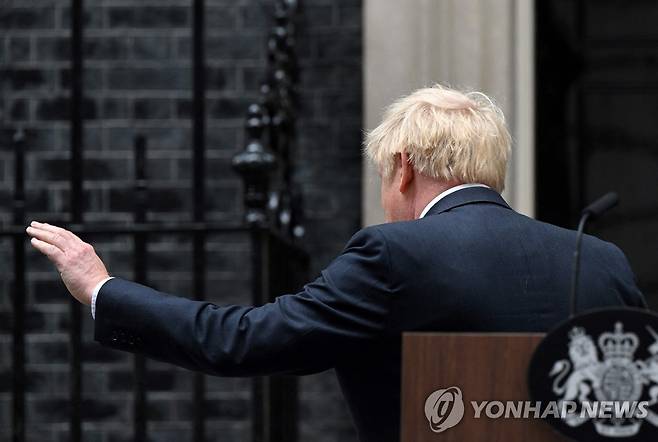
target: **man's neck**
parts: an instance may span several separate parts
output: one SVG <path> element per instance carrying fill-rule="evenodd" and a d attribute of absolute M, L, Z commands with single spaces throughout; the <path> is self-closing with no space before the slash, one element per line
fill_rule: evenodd
<path fill-rule="evenodd" d="M 414 211 L 413 209 L 414 219 L 418 219 L 423 211 L 430 202 L 439 195 L 449 189 L 462 184 L 461 182 L 455 181 L 441 181 L 431 180 L 425 177 L 426 182 L 420 184 L 418 193 L 414 201 Z"/>
<path fill-rule="evenodd" d="M 447 196 L 451 193 L 458 191 L 464 188 L 477 187 L 489 187 L 485 185 L 478 183 L 474 183 L 464 184 L 461 183 L 449 186 L 444 186 L 443 189 L 433 196 L 422 208 L 419 213 L 415 213 L 415 219 L 424 217 L 435 204 L 442 199 Z"/>

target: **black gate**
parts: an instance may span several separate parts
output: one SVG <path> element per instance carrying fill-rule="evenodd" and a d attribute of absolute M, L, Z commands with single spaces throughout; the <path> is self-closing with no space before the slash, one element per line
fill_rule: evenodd
<path fill-rule="evenodd" d="M 293 188 L 290 152 L 294 146 L 297 70 L 294 39 L 294 22 L 298 2 L 291 0 L 277 0 L 274 4 L 273 25 L 267 41 L 268 67 L 261 88 L 260 101 L 249 106 L 246 123 L 247 139 L 246 147 L 233 158 L 233 167 L 242 176 L 244 183 L 244 222 L 235 224 L 205 222 L 206 141 L 204 23 L 204 0 L 193 0 L 193 100 L 192 223 L 155 223 L 146 221 L 148 183 L 146 165 L 147 138 L 139 133 L 134 136 L 134 223 L 128 226 L 85 223 L 83 208 L 83 86 L 83 0 L 71 0 L 71 41 L 70 154 L 70 222 L 66 227 L 91 239 L 126 235 L 132 237 L 134 245 L 134 280 L 147 281 L 147 245 L 150 236 L 161 234 L 177 234 L 190 236 L 193 246 L 193 294 L 196 299 L 204 299 L 207 262 L 205 243 L 209 235 L 248 235 L 251 253 L 251 296 L 254 304 L 264 304 L 277 294 L 297 289 L 306 277 L 308 256 L 294 241 L 303 235 L 300 194 Z M 24 174 L 26 134 L 20 128 L 14 135 L 14 170 L 13 225 L 0 230 L 0 237 L 12 238 L 14 274 L 12 285 L 13 324 L 12 363 L 12 427 L 13 442 L 25 441 L 26 394 L 25 345 L 26 287 L 25 186 Z M 296 379 L 291 377 L 254 378 L 252 388 L 252 441 L 296 441 L 297 400 Z M 70 299 L 70 402 L 69 419 L 70 441 L 82 441 L 82 321 L 80 304 Z M 134 363 L 133 435 L 136 441 L 147 441 L 147 410 L 145 381 L 147 374 L 143 357 L 135 356 Z M 193 385 L 193 441 L 205 441 L 205 377 L 196 373 Z"/>

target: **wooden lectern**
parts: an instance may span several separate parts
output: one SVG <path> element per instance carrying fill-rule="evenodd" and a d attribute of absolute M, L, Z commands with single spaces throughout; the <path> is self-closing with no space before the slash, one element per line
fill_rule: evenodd
<path fill-rule="evenodd" d="M 471 401 L 524 401 L 529 400 L 527 388 L 527 368 L 533 352 L 542 338 L 543 334 L 495 334 L 445 333 L 405 333 L 403 338 L 401 442 L 452 441 L 458 442 L 495 441 L 513 442 L 517 441 L 550 442 L 567 440 L 539 419 L 491 419 L 484 417 L 475 420 Z M 439 433 L 432 432 L 425 414 L 425 401 L 432 392 L 452 386 L 460 387 L 463 395 L 464 415 L 459 424 Z"/>

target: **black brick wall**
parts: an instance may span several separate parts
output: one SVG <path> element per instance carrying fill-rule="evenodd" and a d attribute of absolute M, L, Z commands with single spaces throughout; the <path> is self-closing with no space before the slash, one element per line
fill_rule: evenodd
<path fill-rule="evenodd" d="M 149 220 L 190 220 L 191 204 L 191 93 L 190 0 L 86 0 L 85 21 L 85 221 L 132 221 L 132 137 L 138 132 L 148 136 L 147 164 L 150 190 Z M 336 255 L 360 223 L 361 55 L 361 2 L 357 0 L 303 0 L 298 40 L 301 63 L 301 110 L 296 176 L 306 200 L 306 246 L 312 253 L 312 271 L 314 275 Z M 68 99 L 70 83 L 69 1 L 10 0 L 0 3 L 0 224 L 10 224 L 13 169 L 11 137 L 18 126 L 26 130 L 27 219 L 66 221 L 69 215 L 69 150 Z M 230 158 L 244 143 L 243 124 L 246 105 L 255 98 L 264 69 L 265 35 L 270 23 L 259 0 L 207 0 L 208 220 L 239 220 L 241 216 L 240 182 L 230 170 Z M 68 347 L 68 296 L 49 264 L 30 250 L 27 299 L 28 440 L 44 442 L 67 440 Z M 92 341 L 92 321 L 85 311 L 84 336 L 84 440 L 110 442 L 131 440 L 132 356 L 102 348 Z M 191 374 L 184 370 L 149 361 L 149 433 L 154 441 L 182 441 L 191 435 Z M 301 441 L 355 441 L 355 434 L 332 372 L 301 378 Z M 244 379 L 207 378 L 208 433 L 211 440 L 245 441 L 250 435 L 249 382 Z M 247 303 L 247 240 L 218 234 L 208 241 L 209 287 L 222 287 L 206 296 L 217 303 Z M 182 295 L 191 293 L 191 243 L 184 236 L 162 235 L 150 239 L 148 276 L 152 286 Z M 0 440 L 7 440 L 10 429 L 11 303 L 12 252 L 9 241 L 0 240 Z M 113 274 L 132 277 L 132 240 L 126 237 L 93 241 Z"/>

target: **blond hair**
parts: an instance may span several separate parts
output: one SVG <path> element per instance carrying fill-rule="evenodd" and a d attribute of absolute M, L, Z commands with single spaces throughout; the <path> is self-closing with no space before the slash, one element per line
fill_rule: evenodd
<path fill-rule="evenodd" d="M 455 180 L 465 183 L 483 183 L 502 193 L 504 186 L 508 157 L 511 150 L 511 140 L 502 111 L 485 94 L 478 92 L 465 93 L 438 85 L 430 88 L 420 89 L 396 101 L 386 110 L 382 123 L 365 137 L 365 153 L 386 179 L 394 172 L 395 155 L 405 151 L 415 171 L 432 178 L 449 181 Z"/>

